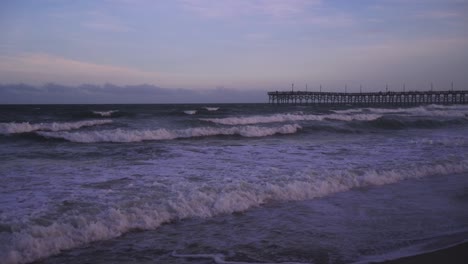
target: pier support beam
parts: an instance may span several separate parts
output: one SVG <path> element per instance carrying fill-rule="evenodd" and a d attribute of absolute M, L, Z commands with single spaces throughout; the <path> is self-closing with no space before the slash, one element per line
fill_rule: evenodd
<path fill-rule="evenodd" d="M 358 93 L 339 93 L 319 92 L 297 91 L 282 91 L 268 92 L 269 100 L 270 104 L 325 104 L 339 104 L 368 105 L 410 105 L 433 104 L 468 104 L 468 91 L 451 91 L 428 91 L 392 92 Z"/>

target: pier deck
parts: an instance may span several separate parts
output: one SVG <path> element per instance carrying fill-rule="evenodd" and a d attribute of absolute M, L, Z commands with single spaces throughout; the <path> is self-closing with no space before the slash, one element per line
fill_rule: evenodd
<path fill-rule="evenodd" d="M 452 90 L 448 91 L 423 91 L 389 92 L 349 93 L 323 92 L 293 91 L 280 91 L 268 92 L 269 99 L 269 103 L 274 104 L 343 104 L 366 105 L 410 105 L 433 104 L 468 104 L 468 91 L 460 90 Z"/>

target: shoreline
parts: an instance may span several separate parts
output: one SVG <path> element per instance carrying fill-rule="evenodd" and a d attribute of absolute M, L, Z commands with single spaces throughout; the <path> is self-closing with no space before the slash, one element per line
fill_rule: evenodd
<path fill-rule="evenodd" d="M 416 264 L 439 263 L 464 264 L 468 259 L 468 242 L 464 242 L 454 246 L 426 253 L 423 253 L 411 256 L 408 256 L 392 260 L 387 260 L 379 262 L 371 262 L 369 263 L 382 264 Z"/>

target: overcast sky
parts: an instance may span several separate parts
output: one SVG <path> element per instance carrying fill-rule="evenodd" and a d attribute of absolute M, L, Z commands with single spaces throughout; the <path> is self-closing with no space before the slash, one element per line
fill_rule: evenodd
<path fill-rule="evenodd" d="M 200 94 L 227 89 L 231 92 L 245 93 L 247 98 L 260 91 L 289 89 L 293 81 L 297 89 L 305 89 L 306 83 L 312 91 L 321 84 L 330 91 L 342 90 L 346 83 L 349 91 L 358 91 L 361 83 L 366 91 L 384 90 L 387 83 L 392 90 L 401 90 L 404 83 L 408 89 L 427 90 L 432 82 L 436 89 L 448 89 L 452 80 L 456 88 L 468 90 L 468 0 L 79 0 L 2 0 L 0 6 L 0 85 L 23 83 L 36 86 L 53 83 L 73 87 L 67 90 L 82 89 L 82 84 L 113 84 L 131 89 L 138 84 L 149 84 L 168 90 L 188 89 Z M 22 99 L 21 91 L 19 87 L 14 98 Z M 48 89 L 43 89 L 42 97 L 48 97 Z M 60 98 L 64 99 L 72 94 L 64 92 Z M 106 96 L 102 93 L 102 100 L 107 103 Z M 0 93 L 8 91 L 12 89 L 0 89 Z M 0 103 L 6 103 L 4 95 Z M 148 98 L 144 92 L 142 98 Z"/>

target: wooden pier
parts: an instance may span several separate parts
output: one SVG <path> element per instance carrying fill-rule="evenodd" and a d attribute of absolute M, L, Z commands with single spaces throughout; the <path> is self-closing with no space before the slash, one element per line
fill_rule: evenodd
<path fill-rule="evenodd" d="M 434 104 L 468 104 L 468 91 L 458 90 L 452 90 L 448 91 L 426 91 L 388 92 L 351 93 L 321 92 L 295 91 L 282 91 L 268 92 L 269 99 L 269 103 L 274 104 L 312 104 L 316 105 L 320 104 L 337 105 L 341 104 L 360 105 L 411 105 Z"/>

